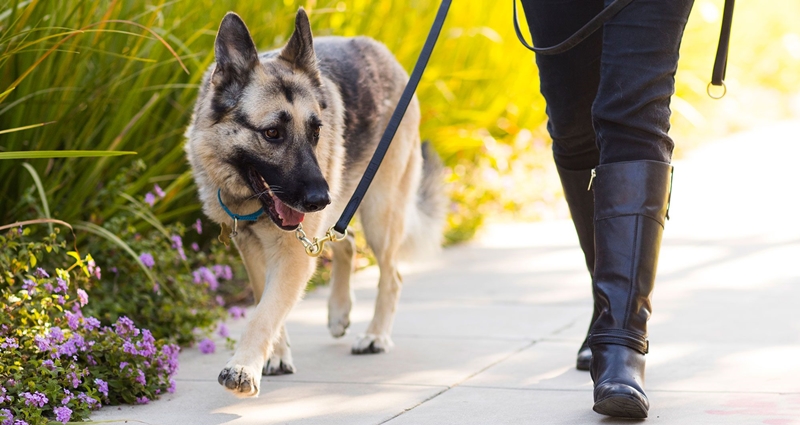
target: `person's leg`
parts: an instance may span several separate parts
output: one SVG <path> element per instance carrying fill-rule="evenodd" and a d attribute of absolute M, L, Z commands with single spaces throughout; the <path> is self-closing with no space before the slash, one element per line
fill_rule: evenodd
<path fill-rule="evenodd" d="M 674 79 L 681 37 L 693 0 L 635 0 L 604 26 L 600 84 L 593 108 L 594 123 L 600 149 L 600 162 L 593 183 L 595 206 L 595 263 L 593 288 L 599 315 L 592 328 L 589 341 L 592 352 L 591 373 L 594 383 L 595 411 L 609 416 L 647 418 L 649 402 L 644 392 L 645 355 L 648 351 L 647 324 L 652 309 L 650 299 L 654 284 L 662 232 L 669 202 L 672 168 L 669 164 L 674 143 L 667 134 L 669 127 L 669 100 L 674 91 Z"/>
<path fill-rule="evenodd" d="M 602 41 L 602 32 L 597 32 L 575 48 L 565 53 L 553 56 L 537 55 L 536 59 L 539 70 L 540 88 L 547 105 L 548 123 L 547 127 L 553 142 L 553 154 L 564 192 L 585 258 L 586 264 L 591 276 L 594 264 L 593 194 L 587 189 L 592 169 L 598 165 L 600 155 L 592 122 L 591 108 L 596 96 L 600 75 L 600 60 Z M 562 0 L 556 1 L 522 0 L 523 9 L 530 28 L 533 41 L 536 46 L 552 46 L 566 39 L 602 10 L 602 0 Z M 576 367 L 581 370 L 589 370 L 592 353 L 585 339 L 578 352 Z M 592 324 L 597 315 L 596 307 L 592 316 Z"/>

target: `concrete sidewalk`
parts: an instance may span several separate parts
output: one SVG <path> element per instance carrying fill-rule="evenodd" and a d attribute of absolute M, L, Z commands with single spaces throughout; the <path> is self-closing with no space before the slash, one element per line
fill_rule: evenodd
<path fill-rule="evenodd" d="M 404 286 L 394 332 L 395 350 L 383 355 L 354 356 L 349 353 L 355 335 L 364 331 L 372 315 L 377 273 L 371 268 L 355 276 L 356 300 L 349 335 L 334 341 L 326 330 L 326 287 L 309 294 L 292 312 L 287 323 L 297 374 L 262 379 L 259 399 L 236 399 L 216 383 L 217 375 L 231 354 L 219 344 L 216 355 L 202 355 L 194 348 L 182 352 L 177 392 L 145 406 L 106 407 L 92 416 L 93 420 L 158 424 L 505 424 L 554 424 L 631 423 L 608 419 L 593 412 L 590 374 L 574 370 L 575 354 L 586 332 L 591 313 L 591 287 L 570 221 L 493 226 L 475 243 L 446 250 L 439 259 L 404 272 Z M 775 125 L 705 145 L 675 164 L 674 194 L 662 250 L 651 325 L 646 388 L 651 401 L 650 422 L 669 424 L 800 424 L 800 226 L 797 222 L 800 188 L 800 121 Z M 234 338 L 242 330 L 245 321 L 229 322 Z"/>

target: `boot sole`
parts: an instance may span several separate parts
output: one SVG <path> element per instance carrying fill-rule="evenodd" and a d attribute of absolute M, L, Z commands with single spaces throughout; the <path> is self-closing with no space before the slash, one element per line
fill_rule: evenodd
<path fill-rule="evenodd" d="M 632 397 L 617 395 L 608 397 L 595 403 L 592 409 L 597 413 L 613 417 L 624 418 L 644 419 L 648 417 L 648 409 L 638 400 Z"/>

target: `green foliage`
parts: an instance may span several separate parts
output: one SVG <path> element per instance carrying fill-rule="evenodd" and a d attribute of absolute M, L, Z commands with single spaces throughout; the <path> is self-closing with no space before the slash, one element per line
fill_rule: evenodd
<path fill-rule="evenodd" d="M 38 240 L 32 237 L 29 227 L 10 229 L 0 237 L 0 376 L 0 415 L 6 423 L 40 425 L 54 420 L 61 422 L 86 419 L 91 411 L 102 404 L 145 403 L 166 391 L 174 391 L 175 383 L 172 377 L 176 371 L 179 348 L 164 339 L 155 339 L 149 330 L 136 328 L 131 320 L 122 316 L 111 326 L 103 326 L 100 321 L 88 314 L 89 296 L 85 290 L 100 273 L 90 254 L 83 258 L 74 251 L 69 252 L 58 228 L 51 234 Z"/>

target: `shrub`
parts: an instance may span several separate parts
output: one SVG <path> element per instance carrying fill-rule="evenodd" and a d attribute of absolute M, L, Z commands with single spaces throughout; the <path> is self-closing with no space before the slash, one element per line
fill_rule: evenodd
<path fill-rule="evenodd" d="M 82 258 L 74 251 L 66 252 L 66 242 L 60 238 L 58 230 L 36 242 L 25 242 L 30 229 L 20 227 L 0 236 L 0 310 L 0 416 L 4 417 L 3 424 L 44 424 L 53 419 L 60 422 L 85 419 L 90 411 L 104 404 L 145 403 L 166 391 L 174 391 L 175 383 L 172 377 L 177 369 L 178 346 L 154 337 L 150 331 L 137 328 L 129 318 L 121 316 L 110 326 L 104 326 L 101 321 L 85 312 L 90 299 L 85 289 L 100 274 L 90 254 Z M 47 269 L 37 266 L 51 260 L 69 264 L 73 259 L 71 267 Z"/>

